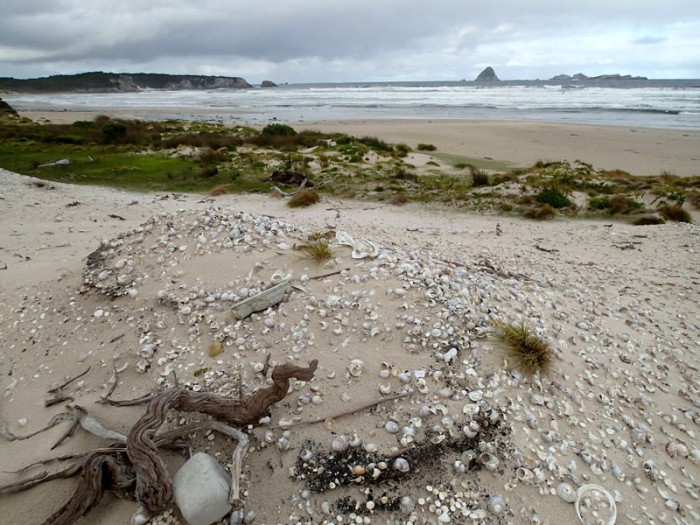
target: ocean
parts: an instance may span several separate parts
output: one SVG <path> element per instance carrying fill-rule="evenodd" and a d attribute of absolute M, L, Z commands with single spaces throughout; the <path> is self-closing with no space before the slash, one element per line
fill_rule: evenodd
<path fill-rule="evenodd" d="M 506 81 L 495 84 L 483 84 L 472 82 L 425 82 L 314 84 L 281 85 L 275 88 L 256 88 L 243 90 L 167 91 L 144 90 L 136 92 L 2 95 L 16 109 L 45 111 L 82 110 L 100 111 L 115 108 L 130 110 L 156 109 L 162 114 L 157 118 L 177 118 L 215 120 L 231 123 L 264 123 L 274 120 L 283 122 L 382 119 L 428 119 L 524 120 L 689 130 L 700 130 L 700 80 L 614 80 L 581 82 L 571 81 Z"/>

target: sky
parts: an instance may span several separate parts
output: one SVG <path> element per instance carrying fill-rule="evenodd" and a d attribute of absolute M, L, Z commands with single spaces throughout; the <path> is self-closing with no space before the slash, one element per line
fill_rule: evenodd
<path fill-rule="evenodd" d="M 254 84 L 266 79 L 279 83 L 378 81 L 473 80 L 483 68 L 491 65 L 502 80 L 549 78 L 560 73 L 596 75 L 618 73 L 660 78 L 700 78 L 700 0 L 687 0 L 223 0 L 2 0 L 0 7 L 0 77 L 30 78 L 91 71 L 221 75 L 242 77 Z"/>

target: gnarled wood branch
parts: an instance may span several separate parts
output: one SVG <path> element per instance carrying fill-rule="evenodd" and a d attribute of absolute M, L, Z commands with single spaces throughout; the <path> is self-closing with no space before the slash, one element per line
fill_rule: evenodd
<path fill-rule="evenodd" d="M 201 412 L 218 418 L 232 425 L 256 424 L 267 413 L 270 406 L 286 397 L 291 379 L 307 381 L 313 377 L 319 362 L 313 359 L 307 368 L 288 364 L 277 366 L 271 374 L 272 384 L 243 399 L 233 399 L 211 393 L 193 392 L 177 386 L 154 396 L 149 402 L 146 412 L 132 428 L 127 438 L 126 449 L 122 444 L 90 453 L 80 467 L 80 483 L 70 500 L 47 520 L 43 525 L 71 525 L 99 502 L 105 490 L 113 490 L 120 498 L 137 499 L 147 511 L 155 512 L 161 510 L 171 501 L 173 493 L 171 478 L 163 462 L 157 453 L 158 444 L 164 441 L 154 435 L 165 420 L 168 410 L 173 409 L 188 412 Z M 238 471 L 248 442 L 239 438 L 239 445 L 233 456 Z M 77 467 L 73 466 L 62 470 L 59 477 Z M 173 431 L 167 438 L 172 439 L 180 433 Z M 43 481 L 36 481 L 28 486 L 33 486 Z M 40 475 L 44 481 L 47 476 Z M 232 498 L 238 496 L 232 492 Z"/>

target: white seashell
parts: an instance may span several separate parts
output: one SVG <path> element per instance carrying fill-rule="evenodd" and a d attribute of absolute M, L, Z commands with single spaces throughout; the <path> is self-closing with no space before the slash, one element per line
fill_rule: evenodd
<path fill-rule="evenodd" d="M 523 483 L 531 483 L 534 479 L 534 474 L 529 468 L 523 467 L 518 467 L 515 472 L 515 475 L 518 480 Z"/>
<path fill-rule="evenodd" d="M 410 373 L 407 371 L 405 371 L 400 373 L 398 377 L 400 381 L 404 384 L 408 384 L 412 381 L 412 377 Z"/>
<path fill-rule="evenodd" d="M 391 385 L 389 384 L 380 384 L 378 387 L 379 392 L 383 395 L 387 395 L 391 393 L 392 389 Z"/>
<path fill-rule="evenodd" d="M 415 505 L 412 499 L 408 496 L 402 496 L 399 502 L 399 508 L 403 514 L 409 514 L 414 511 Z"/>
<path fill-rule="evenodd" d="M 245 512 L 242 510 L 237 510 L 232 512 L 230 517 L 229 524 L 230 525 L 243 525 L 245 518 Z"/>
<path fill-rule="evenodd" d="M 483 392 L 480 390 L 475 390 L 469 392 L 468 396 L 470 400 L 476 402 L 482 399 L 483 397 Z"/>
<path fill-rule="evenodd" d="M 350 440 L 343 434 L 342 434 L 335 437 L 332 442 L 331 447 L 333 451 L 338 452 L 342 452 L 348 449 L 350 445 Z"/>
<path fill-rule="evenodd" d="M 131 520 L 131 525 L 144 525 L 152 519 L 153 515 L 149 510 L 142 506 L 140 506 L 136 512 L 132 515 Z"/>
<path fill-rule="evenodd" d="M 364 450 L 369 453 L 374 453 L 378 452 L 378 447 L 376 444 L 372 443 L 365 443 L 363 446 Z"/>
<path fill-rule="evenodd" d="M 689 453 L 688 459 L 694 464 L 696 464 L 696 465 L 700 463 L 700 450 L 698 449 L 692 449 Z"/>
<path fill-rule="evenodd" d="M 500 463 L 497 457 L 488 452 L 482 452 L 477 457 L 478 461 L 483 465 L 485 469 L 491 472 L 496 471 Z"/>
<path fill-rule="evenodd" d="M 313 451 L 310 449 L 303 449 L 300 455 L 300 459 L 304 462 L 307 462 L 313 459 L 314 455 Z"/>
<path fill-rule="evenodd" d="M 396 458 L 392 465 L 393 469 L 403 473 L 406 473 L 410 471 L 410 466 L 409 462 L 405 458 L 399 457 L 400 458 Z"/>
<path fill-rule="evenodd" d="M 352 377 L 359 377 L 363 373 L 364 367 L 364 362 L 359 359 L 354 359 L 348 364 L 347 369 L 349 373 Z"/>
<path fill-rule="evenodd" d="M 497 515 L 495 516 L 501 515 L 505 512 L 506 504 L 504 498 L 498 495 L 494 495 L 489 498 L 487 505 L 488 511 L 492 514 Z"/>
<path fill-rule="evenodd" d="M 400 427 L 399 424 L 392 420 L 390 420 L 385 423 L 384 427 L 386 431 L 392 434 L 396 434 L 400 431 Z"/>
<path fill-rule="evenodd" d="M 281 436 L 277 441 L 277 448 L 281 451 L 285 451 L 289 450 L 290 446 L 290 442 L 288 438 L 284 436 Z"/>
<path fill-rule="evenodd" d="M 576 492 L 570 484 L 565 482 L 562 482 L 557 486 L 556 491 L 558 496 L 564 501 L 568 503 L 574 503 L 576 500 Z"/>
<path fill-rule="evenodd" d="M 615 525 L 617 516 L 617 510 L 615 500 L 609 492 L 604 488 L 598 485 L 592 484 L 587 484 L 578 488 L 576 492 L 575 509 L 578 517 L 581 523 L 587 523 L 581 513 L 580 506 L 582 500 L 587 499 L 586 494 L 590 492 L 598 492 L 607 498 L 610 517 L 608 518 L 607 525 Z M 600 518 L 596 523 L 605 523 Z"/>

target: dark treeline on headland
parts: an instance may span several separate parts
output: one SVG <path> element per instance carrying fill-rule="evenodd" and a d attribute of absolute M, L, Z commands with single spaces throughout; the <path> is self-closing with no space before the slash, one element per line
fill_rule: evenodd
<path fill-rule="evenodd" d="M 253 87 L 241 77 L 208 76 L 204 75 L 179 75 L 140 73 L 118 73 L 91 72 L 86 73 L 67 75 L 56 75 L 33 79 L 19 79 L 4 77 L 0 77 L 0 92 L 29 93 L 74 92 L 107 92 L 136 91 L 146 89 L 173 90 L 196 89 L 236 89 Z"/>

